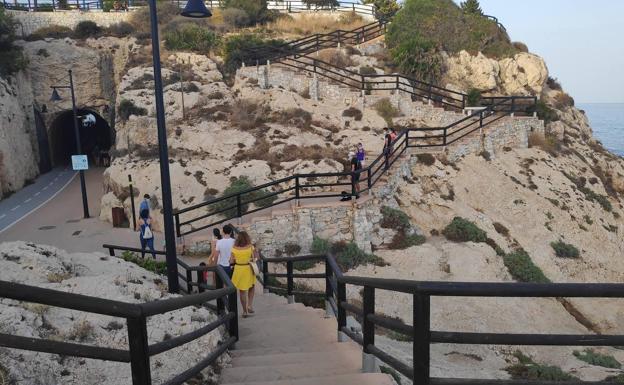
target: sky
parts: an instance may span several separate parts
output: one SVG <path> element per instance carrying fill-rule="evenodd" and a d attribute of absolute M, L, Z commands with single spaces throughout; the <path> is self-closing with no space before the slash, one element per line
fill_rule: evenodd
<path fill-rule="evenodd" d="M 544 58 L 547 64 L 551 76 L 559 79 L 565 91 L 575 98 L 576 103 L 624 103 L 624 0 L 493 0 L 480 0 L 481 6 L 485 14 L 496 16 L 507 29 L 512 41 L 521 41 L 527 44 L 530 51 Z"/>

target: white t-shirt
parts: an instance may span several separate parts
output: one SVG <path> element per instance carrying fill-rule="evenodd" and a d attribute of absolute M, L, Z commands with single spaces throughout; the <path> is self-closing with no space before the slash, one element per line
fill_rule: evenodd
<path fill-rule="evenodd" d="M 220 240 L 217 240 L 216 247 L 218 254 L 218 258 L 217 262 L 219 265 L 229 267 L 230 265 L 231 250 L 234 245 L 235 241 L 233 238 L 224 238 Z"/>

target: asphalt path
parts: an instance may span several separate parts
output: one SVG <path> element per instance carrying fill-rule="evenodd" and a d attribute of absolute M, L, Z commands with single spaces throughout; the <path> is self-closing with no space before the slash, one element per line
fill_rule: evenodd
<path fill-rule="evenodd" d="M 77 174 L 77 173 L 68 168 L 56 168 L 51 171 L 38 177 L 33 183 L 16 192 L 10 196 L 0 201 L 0 233 L 10 228 L 16 224 L 21 220 L 44 205 L 66 188 Z"/>

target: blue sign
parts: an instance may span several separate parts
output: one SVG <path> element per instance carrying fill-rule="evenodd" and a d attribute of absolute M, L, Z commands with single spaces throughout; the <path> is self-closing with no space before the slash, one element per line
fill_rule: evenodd
<path fill-rule="evenodd" d="M 72 167 L 74 171 L 84 170 L 88 170 L 88 159 L 87 155 L 73 155 L 71 156 L 72 160 Z"/>

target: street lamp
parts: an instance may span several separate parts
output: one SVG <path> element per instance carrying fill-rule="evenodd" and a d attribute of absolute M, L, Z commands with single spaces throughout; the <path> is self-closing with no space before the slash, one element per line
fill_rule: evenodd
<path fill-rule="evenodd" d="M 71 93 L 72 107 L 73 112 L 74 132 L 76 144 L 76 149 L 77 155 L 83 155 L 82 152 L 81 142 L 79 129 L 75 96 L 73 81 L 72 70 L 68 70 L 69 78 L 69 85 L 59 85 L 51 86 L 52 90 L 51 101 L 56 102 L 61 101 L 62 99 L 58 92 L 58 89 L 70 89 Z M 84 170 L 79 170 L 83 207 L 83 215 L 85 219 L 90 217 L 89 212 L 87 194 L 84 174 Z"/>
<path fill-rule="evenodd" d="M 167 266 L 168 287 L 170 293 L 177 293 L 179 289 L 176 249 L 173 216 L 169 163 L 163 94 L 163 90 L 161 70 L 156 0 L 149 0 L 153 59 L 156 113 L 161 181 L 165 243 L 166 262 Z M 187 17 L 200 18 L 211 17 L 211 13 L 206 7 L 203 0 L 189 0 L 181 14 Z"/>

